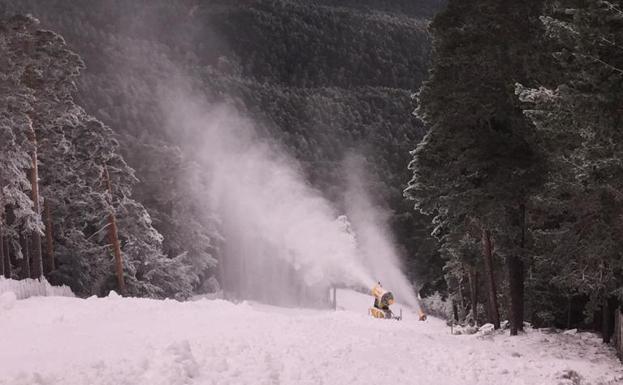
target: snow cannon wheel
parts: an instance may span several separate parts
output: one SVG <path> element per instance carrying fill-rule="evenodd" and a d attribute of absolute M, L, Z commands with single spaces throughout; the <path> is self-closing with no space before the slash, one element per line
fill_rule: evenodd
<path fill-rule="evenodd" d="M 422 321 L 426 321 L 427 319 L 427 315 L 423 312 L 420 310 L 419 315 L 419 320 Z"/>

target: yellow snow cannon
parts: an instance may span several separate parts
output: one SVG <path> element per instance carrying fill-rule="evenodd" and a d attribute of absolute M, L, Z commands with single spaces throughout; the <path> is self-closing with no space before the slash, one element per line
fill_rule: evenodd
<path fill-rule="evenodd" d="M 394 297 L 392 293 L 384 289 L 380 283 L 374 286 L 371 290 L 371 295 L 375 298 L 373 307 L 369 308 L 369 314 L 376 318 L 387 319 L 391 319 L 402 320 L 402 309 L 399 316 L 394 316 L 389 306 L 395 303 Z"/>

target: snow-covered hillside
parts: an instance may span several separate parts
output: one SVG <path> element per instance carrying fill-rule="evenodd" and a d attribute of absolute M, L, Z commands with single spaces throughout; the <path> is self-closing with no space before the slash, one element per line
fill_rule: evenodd
<path fill-rule="evenodd" d="M 250 303 L 235 304 L 220 300 L 184 302 L 121 298 L 115 295 L 104 298 L 35 297 L 19 301 L 11 300 L 5 293 L 0 308 L 0 384 L 79 385 L 180 384 L 351 384 L 494 385 L 623 384 L 623 371 L 612 351 L 602 345 L 597 337 L 587 334 L 549 334 L 535 330 L 519 337 L 474 335 L 470 336 L 452 336 L 443 322 L 434 318 L 422 323 L 409 312 L 401 322 L 372 319 L 365 313 L 371 298 L 350 292 L 339 292 L 339 311 L 285 309 Z"/>

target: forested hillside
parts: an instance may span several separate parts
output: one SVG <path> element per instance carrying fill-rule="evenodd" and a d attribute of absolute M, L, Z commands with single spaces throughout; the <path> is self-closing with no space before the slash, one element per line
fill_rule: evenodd
<path fill-rule="evenodd" d="M 121 152 L 136 177 L 132 196 L 148 210 L 155 229 L 163 236 L 161 253 L 191 269 L 192 291 L 214 290 L 217 261 L 223 257 L 218 218 L 205 215 L 205 210 L 195 198 L 206 177 L 183 148 L 184 143 L 164 125 L 165 118 L 159 104 L 160 88 L 177 75 L 193 79 L 191 88 L 212 104 L 226 103 L 254 120 L 263 136 L 282 144 L 302 165 L 310 181 L 335 203 L 341 206 L 345 175 L 340 163 L 351 152 L 364 153 L 373 199 L 391 211 L 390 221 L 411 275 L 427 286 L 443 283 L 434 241 L 429 236 L 428 219 L 414 212 L 401 195 L 408 179 L 408 154 L 425 132 L 411 112 L 414 108 L 412 96 L 425 76 L 430 51 L 425 19 L 439 6 L 438 1 L 394 2 L 308 1 L 147 1 L 91 0 L 74 3 L 58 0 L 29 0 L 17 2 L 1 0 L 1 14 L 30 13 L 41 21 L 41 27 L 59 32 L 72 50 L 82 57 L 86 66 L 77 79 L 76 101 L 113 130 Z M 82 284 L 71 274 L 50 276 L 84 295 L 99 291 L 103 272 Z M 53 249 L 58 266 L 74 269 L 61 257 L 62 249 Z M 19 245 L 9 253 L 18 253 Z"/>

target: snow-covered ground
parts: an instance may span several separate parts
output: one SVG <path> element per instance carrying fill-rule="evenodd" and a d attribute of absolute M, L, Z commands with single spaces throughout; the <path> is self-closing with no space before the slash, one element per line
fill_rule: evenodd
<path fill-rule="evenodd" d="M 404 321 L 373 320 L 365 312 L 372 299 L 353 292 L 341 291 L 338 296 L 339 311 L 285 309 L 250 303 L 234 304 L 220 300 L 201 300 L 185 303 L 117 297 L 81 299 L 65 297 L 35 297 L 19 301 L 6 293 L 0 296 L 0 384 L 78 385 L 169 384 L 349 384 L 496 385 L 623 384 L 623 369 L 611 349 L 603 346 L 597 337 L 587 334 L 549 334 L 535 330 L 519 337 L 474 335 L 453 336 L 442 321 L 434 319 L 419 323 L 416 316 L 406 312 Z"/>

